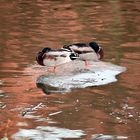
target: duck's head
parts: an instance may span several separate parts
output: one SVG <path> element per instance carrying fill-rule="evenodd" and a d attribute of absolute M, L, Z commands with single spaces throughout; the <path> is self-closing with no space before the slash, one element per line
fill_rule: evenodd
<path fill-rule="evenodd" d="M 95 42 L 90 42 L 89 45 L 96 53 L 98 56 L 99 54 L 99 59 L 102 59 L 104 55 L 104 53 L 102 47 L 101 47 Z"/>
<path fill-rule="evenodd" d="M 43 66 L 44 66 L 43 61 L 43 60 L 45 56 L 44 54 L 50 52 L 51 50 L 51 48 L 47 47 L 46 47 L 42 49 L 43 50 L 39 52 L 36 57 L 36 60 L 38 63 L 39 64 Z"/>

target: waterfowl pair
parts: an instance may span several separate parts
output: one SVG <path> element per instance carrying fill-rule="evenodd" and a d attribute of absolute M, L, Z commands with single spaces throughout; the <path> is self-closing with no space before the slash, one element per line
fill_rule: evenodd
<path fill-rule="evenodd" d="M 54 67 L 54 71 L 57 65 L 58 66 L 65 63 L 72 61 L 76 59 L 79 59 L 85 62 L 85 65 L 87 65 L 87 61 L 96 61 L 103 58 L 103 49 L 95 42 L 91 42 L 89 43 L 79 43 L 68 45 L 64 45 L 63 48 L 62 48 L 58 50 L 52 50 L 52 49 L 47 47 L 42 50 L 42 51 L 38 53 L 36 59 L 38 63 L 39 64 L 43 66 Z"/>

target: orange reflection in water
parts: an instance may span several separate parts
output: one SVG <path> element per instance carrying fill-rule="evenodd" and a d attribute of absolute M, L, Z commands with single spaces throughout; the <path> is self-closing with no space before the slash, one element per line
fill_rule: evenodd
<path fill-rule="evenodd" d="M 84 1 L 79 2 L 73 1 L 47 1 L 37 0 L 36 2 L 30 1 L 23 2 L 21 1 L 15 1 L 11 2 L 3 1 L 0 6 L 0 17 L 1 21 L 0 28 L 1 32 L 0 33 L 0 63 L 1 71 L 0 76 L 3 83 L 1 87 L 4 92 L 0 98 L 0 105 L 6 105 L 6 108 L 1 108 L 0 121 L 1 119 L 0 128 L 1 132 L 0 137 L 6 136 L 9 138 L 21 128 L 34 128 L 37 126 L 50 126 L 49 120 L 37 122 L 39 118 L 48 118 L 57 123 L 52 125 L 72 129 L 78 129 L 86 131 L 86 139 L 90 139 L 92 134 L 100 133 L 109 134 L 131 136 L 127 139 L 136 140 L 139 138 L 139 125 L 139 83 L 139 34 L 139 2 L 135 1 L 115 1 L 109 0 L 105 2 L 93 1 L 86 2 Z M 34 64 L 36 53 L 41 49 L 46 46 L 54 48 L 59 48 L 66 44 L 77 42 L 84 42 L 92 40 L 98 41 L 105 51 L 105 60 L 127 67 L 128 70 L 120 76 L 118 82 L 100 87 L 94 87 L 83 89 L 77 89 L 68 94 L 56 94 L 46 95 L 39 89 L 36 86 L 35 80 L 31 78 L 34 73 L 27 74 L 23 72 L 28 66 L 28 64 Z M 20 114 L 27 109 L 37 105 L 42 102 L 45 106 L 31 113 L 34 117 L 39 115 L 42 116 L 37 119 L 24 117 Z M 48 115 L 58 111 L 63 111 L 60 113 L 53 116 Z M 19 125 L 20 121 L 24 124 Z"/>

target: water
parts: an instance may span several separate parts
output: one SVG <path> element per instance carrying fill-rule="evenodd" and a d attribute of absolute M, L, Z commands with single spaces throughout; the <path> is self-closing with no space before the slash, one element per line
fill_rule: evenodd
<path fill-rule="evenodd" d="M 33 1 L 15 1 L 1 0 L 0 3 L 0 64 L 0 138 L 17 139 L 47 139 L 51 140 L 72 139 L 78 139 L 85 140 L 96 139 L 100 140 L 117 139 L 138 140 L 140 136 L 139 132 L 140 126 L 140 107 L 139 98 L 140 84 L 139 80 L 140 62 L 139 48 L 140 44 L 139 36 L 140 28 L 139 24 L 140 2 L 136 0 L 113 1 L 115 0 L 97 1 L 83 1 L 85 0 L 77 1 L 45 1 L 41 0 Z M 33 78 L 36 74 L 32 72 L 27 72 L 27 70 L 31 65 L 35 65 L 35 57 L 37 52 L 45 46 L 49 46 L 56 49 L 59 48 L 65 44 L 69 44 L 75 42 L 87 42 L 92 40 L 96 41 L 104 48 L 105 54 L 104 61 L 127 68 L 127 71 L 117 76 L 118 81 L 108 84 L 100 86 L 82 88 L 77 88 L 65 94 L 59 93 L 60 94 L 54 93 L 47 95 L 43 92 L 42 88 L 38 88 L 36 82 Z"/>
<path fill-rule="evenodd" d="M 85 66 L 84 62 L 80 60 L 77 60 L 66 63 L 57 67 L 55 71 L 55 73 L 50 72 L 50 70 L 45 67 L 39 67 L 38 65 L 34 65 L 31 67 L 29 67 L 28 72 L 32 73 L 34 73 L 33 78 L 36 82 L 37 86 L 42 89 L 45 93 L 58 92 L 64 93 L 65 92 L 69 92 L 73 89 L 78 88 L 84 88 L 88 87 L 104 85 L 112 82 L 116 82 L 117 81 L 116 76 L 117 75 L 126 70 L 126 69 L 127 68 L 115 65 L 114 65 L 110 63 L 99 61 L 94 61 L 88 62 L 88 66 Z M 25 71 L 26 72 L 27 74 L 27 71 Z M 39 76 L 34 76 L 37 75 Z M 30 72 L 29 70 L 30 68 Z"/>

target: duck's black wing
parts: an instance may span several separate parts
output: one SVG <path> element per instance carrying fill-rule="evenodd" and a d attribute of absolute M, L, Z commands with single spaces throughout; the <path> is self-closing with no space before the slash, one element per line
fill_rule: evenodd
<path fill-rule="evenodd" d="M 85 43 L 73 43 L 75 44 L 65 45 L 64 44 L 63 48 L 68 49 L 72 46 L 83 47 L 87 46 L 89 44 Z"/>
<path fill-rule="evenodd" d="M 72 44 L 79 47 L 83 47 L 87 46 L 87 43 L 74 43 L 76 44 Z"/>

